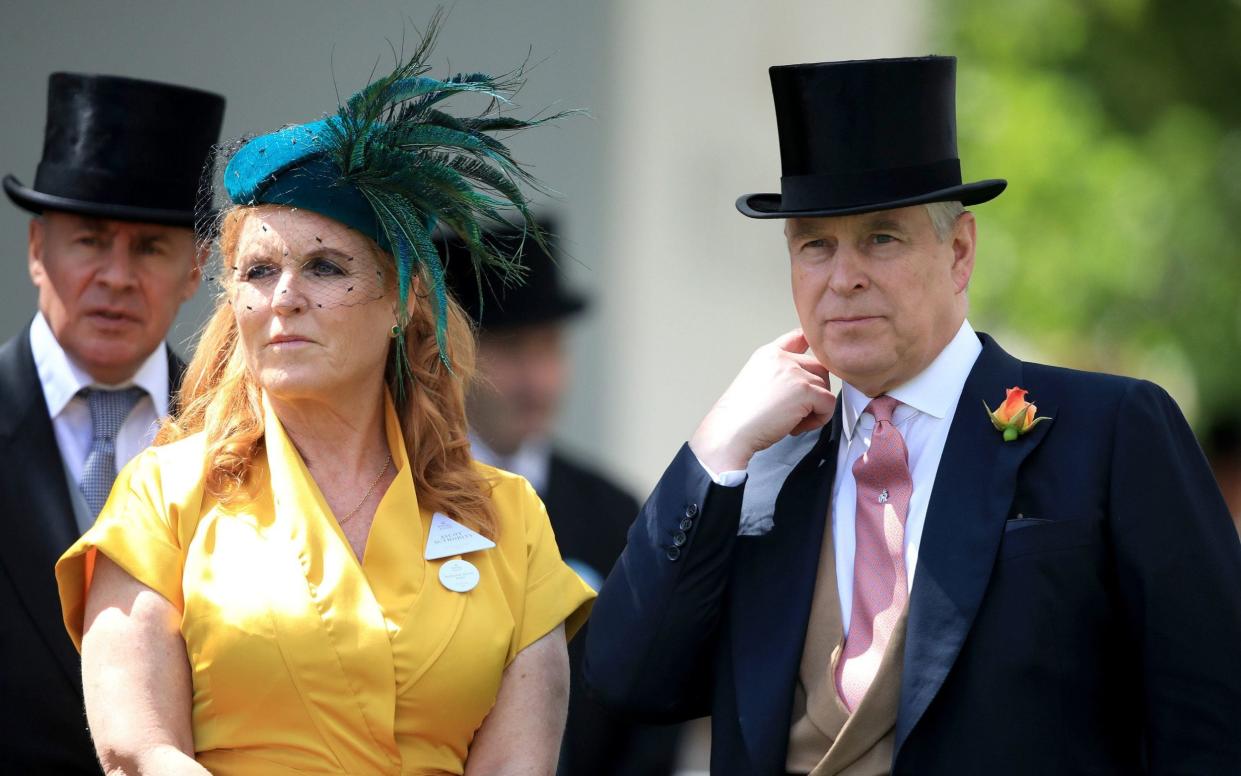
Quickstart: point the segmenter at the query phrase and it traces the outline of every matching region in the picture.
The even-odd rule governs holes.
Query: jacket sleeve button
[[[697,504],[691,503],[686,507],[685,512],[685,517],[689,518],[693,518],[697,515],[699,510]]]
[[[681,554],[680,548],[676,546],[673,546],[666,549],[666,556],[669,560],[674,562],[678,560]]]

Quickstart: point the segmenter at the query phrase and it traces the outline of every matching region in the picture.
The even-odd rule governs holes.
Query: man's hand
[[[829,371],[808,351],[808,344],[801,330],[797,328],[755,351],[729,387],[704,418],[688,444],[700,461],[716,473],[744,469],[754,454],[769,447],[786,436],[820,428],[832,418],[836,399],[829,389]]]

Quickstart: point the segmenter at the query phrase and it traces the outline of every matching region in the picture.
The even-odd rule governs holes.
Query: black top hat
[[[203,168],[220,133],[225,101],[221,95],[186,87],[121,77],[56,72],[50,76],[43,154],[32,187],[26,188],[11,174],[3,179],[4,190],[18,206],[36,213],[49,209],[114,219],[192,226]]]
[[[490,232],[486,238],[507,256],[517,253],[528,270],[522,283],[506,286],[497,277],[484,275],[482,279],[481,312],[478,284],[468,251],[463,243],[457,240],[438,241],[453,296],[482,330],[493,331],[556,321],[580,312],[587,306],[584,299],[564,289],[556,259],[529,237],[523,241],[519,229]],[[546,234],[556,234],[550,221],[541,217],[537,222]]]
[[[1008,184],[998,178],[963,185],[957,149],[955,106],[955,57],[932,56],[921,58],[866,60],[780,66],[769,68],[776,110],[782,166],[781,194],[765,193],[742,195],[736,206],[745,215],[755,218],[849,215],[940,201],[959,201],[968,206],[996,198]]]

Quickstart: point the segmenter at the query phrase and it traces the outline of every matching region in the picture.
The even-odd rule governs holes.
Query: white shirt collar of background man
[[[57,417],[82,388],[94,386],[110,389],[117,389],[132,386],[143,388],[153,402],[157,418],[168,414],[169,392],[169,374],[166,344],[162,343],[146,359],[137,372],[128,382],[117,385],[104,385],[96,383],[87,372],[72,362],[55,337],[42,313],[37,313],[31,325],[30,341],[37,371],[51,418]]]

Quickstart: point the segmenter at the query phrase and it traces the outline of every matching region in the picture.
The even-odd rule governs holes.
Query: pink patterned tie
[[[908,594],[904,555],[904,536],[912,485],[905,442],[891,420],[899,401],[886,395],[873,399],[865,410],[876,419],[869,448],[855,463],[852,469],[856,483],[856,544],[851,622],[836,672],[837,689],[841,698],[851,711],[857,708],[876,675],[884,652],[907,602]]]

